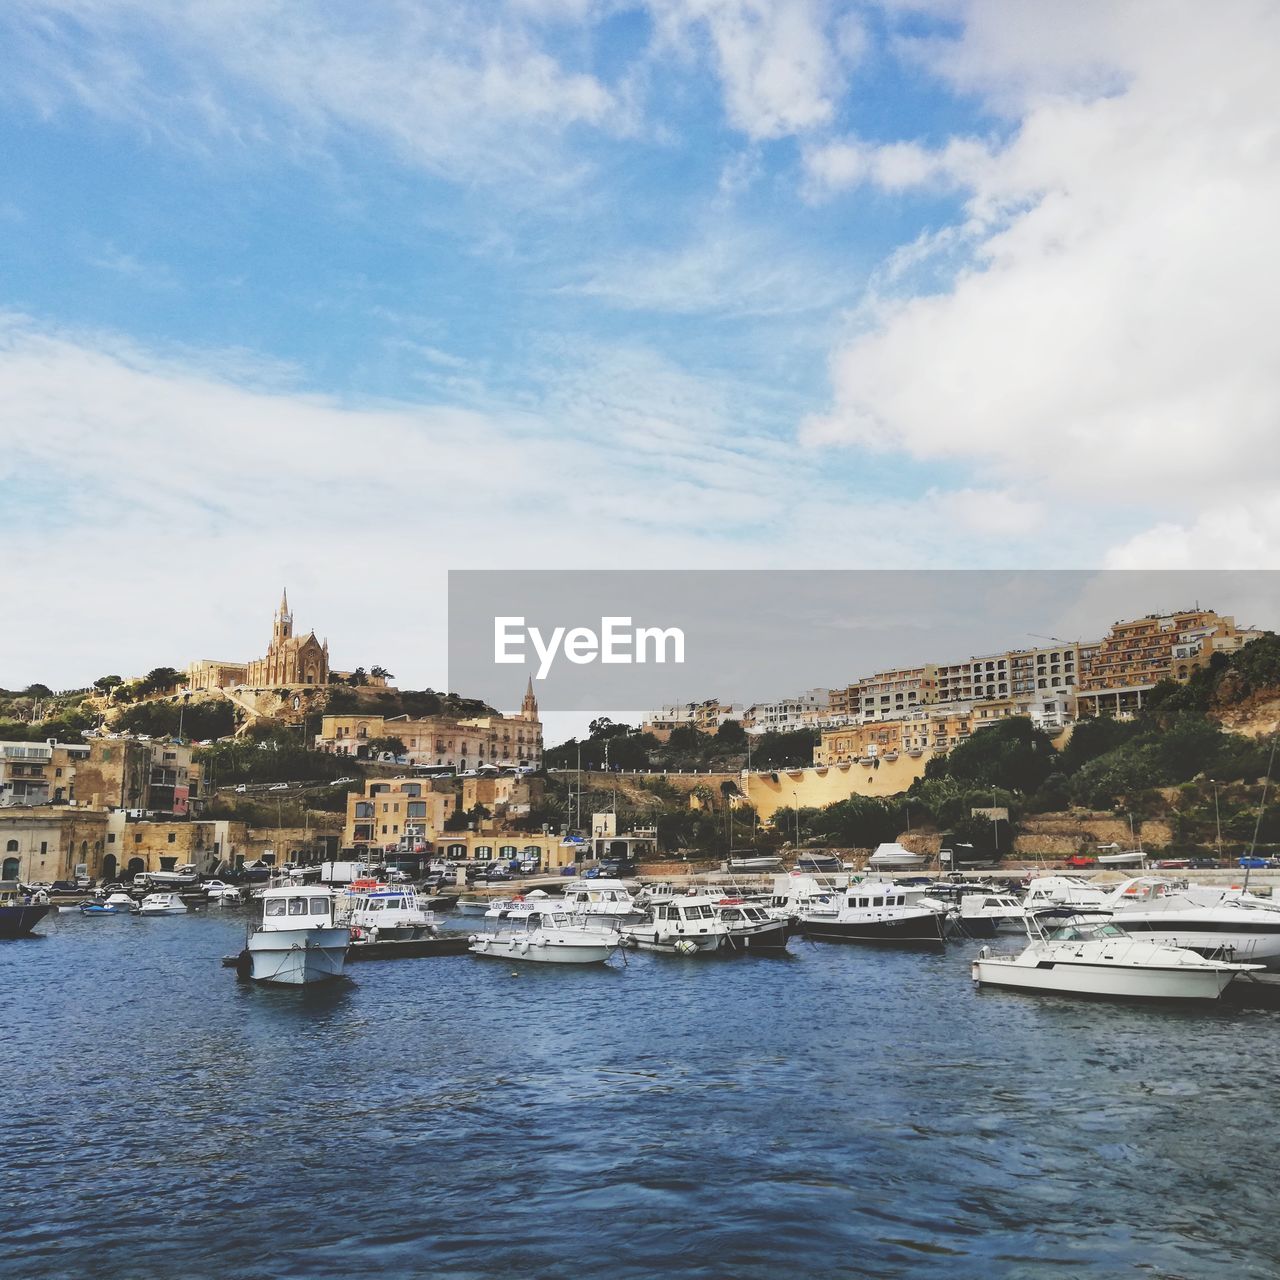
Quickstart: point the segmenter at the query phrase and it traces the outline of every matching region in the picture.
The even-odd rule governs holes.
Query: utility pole
[[[1220,862],[1222,856],[1222,839],[1220,815],[1218,784],[1217,780],[1210,779],[1214,792],[1216,839],[1216,848],[1217,856]]]

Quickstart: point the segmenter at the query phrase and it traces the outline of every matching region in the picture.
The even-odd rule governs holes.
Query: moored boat
[[[145,895],[138,909],[138,913],[145,916],[174,915],[187,913],[188,907],[179,895],[174,892],[161,892]]]
[[[304,985],[341,977],[350,939],[348,928],[335,924],[332,892],[326,887],[283,886],[262,892],[263,918],[249,938],[247,948],[251,976],[256,981],[289,985]]]
[[[927,945],[941,945],[945,940],[946,909],[928,901],[910,902],[907,889],[890,881],[868,881],[852,885],[826,903],[812,905],[800,914],[800,928],[805,937],[817,941]]]
[[[547,911],[525,917],[512,926],[470,935],[468,949],[474,955],[500,959],[563,964],[604,963],[617,950],[622,940],[615,926],[589,923],[560,911]]]
[[[16,881],[0,881],[0,939],[14,939],[28,935],[50,910],[51,906],[47,899],[42,902],[35,900],[35,895],[23,892]]]
[[[1017,955],[992,955],[985,946],[971,964],[974,983],[1051,993],[1152,1000],[1218,1000],[1234,978],[1263,967],[1208,958],[1194,951],[1129,934],[1112,922],[1089,921],[1076,916],[1047,931],[1035,918],[1028,918],[1028,931],[1035,930],[1026,949]]]

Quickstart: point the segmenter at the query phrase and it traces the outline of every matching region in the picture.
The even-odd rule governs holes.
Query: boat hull
[[[1129,966],[1102,962],[1072,962],[1068,960],[1043,960],[1034,965],[1020,964],[1010,959],[988,957],[973,960],[972,977],[977,984],[1052,993],[1122,999],[1165,1000],[1217,1000],[1237,975],[1238,970],[1173,966],[1166,968]]]
[[[472,935],[468,949],[472,955],[514,961],[560,964],[592,964],[606,962],[617,948],[617,942],[594,942],[562,939],[540,940],[535,937],[490,937],[483,935]]]
[[[801,917],[800,928],[805,937],[815,941],[881,944],[922,945],[941,945],[944,941],[944,917],[938,912],[920,912],[908,915],[874,920],[856,920],[842,921],[837,918]]]
[[[726,939],[726,950],[738,952],[754,952],[758,954],[770,952],[778,953],[787,951],[789,939],[793,931],[790,919],[781,919],[767,926],[747,931],[731,931]]]
[[[0,907],[0,939],[14,939],[29,935],[35,927],[52,908],[49,904],[35,903]]]
[[[304,930],[259,931],[250,936],[247,949],[251,976],[255,981],[284,985],[306,985],[331,980],[342,976],[349,939],[348,929],[342,928],[320,928]]]
[[[1154,939],[1165,945],[1191,950],[1206,956],[1223,953],[1234,962],[1260,964],[1272,970],[1280,969],[1280,919],[1276,929],[1263,932],[1233,931],[1231,926],[1206,927],[1205,923],[1179,923],[1175,913],[1169,913],[1170,918],[1155,916],[1137,920],[1123,912],[1113,917],[1113,922],[1133,936]]]

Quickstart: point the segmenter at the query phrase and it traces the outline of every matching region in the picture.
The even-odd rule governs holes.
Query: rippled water
[[[86,1276],[699,1276],[1273,1276],[1280,1268],[1280,1230],[1273,1214],[1275,1083],[1280,1073],[1280,1014],[1262,1011],[1183,1012],[974,991],[967,975],[972,943],[935,955],[792,943],[792,958],[688,959],[640,954],[614,970],[524,966],[464,956],[354,965],[342,984],[302,991],[254,987],[218,965],[244,938],[241,919],[213,912],[179,919],[47,917],[40,938],[0,946],[6,1012],[0,1071],[5,1087],[0,1274]]]

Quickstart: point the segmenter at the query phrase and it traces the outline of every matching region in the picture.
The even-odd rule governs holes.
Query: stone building
[[[456,797],[452,781],[405,777],[401,778],[367,780],[363,794],[350,792],[347,799],[347,812],[343,838],[344,847],[366,850],[392,848],[407,844],[410,852],[422,852],[420,848],[442,831],[446,821],[455,813]]]
[[[244,663],[202,659],[189,665],[185,684],[190,691],[203,691],[240,686],[269,688],[328,684],[330,671],[328,644],[317,639],[314,631],[295,637],[293,617],[289,609],[286,590],[273,621],[271,638],[265,657]]]
[[[91,808],[125,809],[185,816],[201,803],[200,767],[192,760],[192,747],[183,744],[128,737],[101,737],[91,740],[85,757],[77,761],[74,774],[75,798],[78,805]]]

